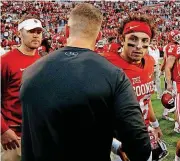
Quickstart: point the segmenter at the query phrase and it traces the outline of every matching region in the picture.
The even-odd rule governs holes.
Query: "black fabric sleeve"
[[[122,142],[123,150],[124,150],[131,161],[146,161],[149,157],[151,152],[151,148],[149,136],[145,125],[143,119],[140,107],[136,97],[132,86],[130,81],[122,70],[117,70],[116,84],[115,91],[115,101],[114,105],[115,121],[114,119],[115,130],[117,134],[116,138]]]

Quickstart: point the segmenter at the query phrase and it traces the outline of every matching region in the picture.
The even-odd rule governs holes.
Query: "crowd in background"
[[[64,30],[64,26],[67,22],[69,13],[74,6],[80,2],[70,1],[66,2],[37,1],[1,1],[1,47],[7,51],[20,44],[20,39],[18,35],[17,29],[18,21],[23,14],[35,14],[39,17],[42,22],[44,29],[43,36],[44,40],[48,42],[50,47],[49,51],[52,51],[62,47],[66,44],[66,39]],[[117,41],[118,34],[117,30],[121,22],[129,13],[134,12],[139,12],[140,15],[146,13],[154,18],[158,27],[158,32],[156,36],[160,48],[167,44],[167,36],[168,32],[174,29],[179,29],[180,23],[180,8],[179,4],[173,1],[160,2],[154,1],[151,2],[143,1],[123,2],[99,1],[87,1],[100,8],[104,16],[101,30],[102,32],[102,39],[108,40],[110,38],[114,37],[114,40]],[[104,45],[109,41],[105,41]]]

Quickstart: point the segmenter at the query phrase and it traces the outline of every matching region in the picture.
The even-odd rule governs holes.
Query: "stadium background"
[[[82,1],[65,1],[60,0],[52,1],[44,1],[0,1],[1,11],[1,49],[5,50],[5,52],[14,48],[17,47],[20,42],[17,33],[17,23],[19,19],[22,15],[26,13],[37,14],[40,18],[43,23],[45,30],[43,36],[44,38],[48,39],[51,47],[51,51],[55,50],[65,45],[66,41],[64,35],[63,27],[67,22],[68,18],[68,14],[73,7],[74,7],[76,3],[81,3]],[[167,42],[167,34],[170,30],[175,29],[179,29],[180,23],[180,1],[159,1],[136,1],[132,1],[128,2],[124,0],[119,1],[117,2],[103,1],[88,1],[88,3],[91,3],[98,7],[100,7],[105,16],[102,29],[104,40],[113,36],[117,42],[117,34],[116,30],[124,17],[127,16],[127,13],[134,12],[139,12],[142,14],[147,13],[152,16],[154,16],[158,29],[158,34],[155,36],[158,40],[158,46],[162,54],[162,49]],[[171,161],[174,159],[176,142],[180,136],[173,131],[174,126],[174,122],[170,122],[162,119],[163,108],[161,104],[159,99],[157,99],[156,95],[154,93],[152,101],[155,112],[158,119],[160,123],[161,128],[163,132],[163,139],[166,143],[169,151],[169,154],[165,160],[166,161]],[[161,77],[162,88],[164,88],[163,76]],[[170,115],[173,117],[173,114]]]

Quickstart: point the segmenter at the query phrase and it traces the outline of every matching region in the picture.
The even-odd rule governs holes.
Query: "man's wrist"
[[[119,150],[120,147],[121,149],[122,143],[121,142],[114,138],[112,143],[111,150],[114,154],[117,154]]]
[[[157,119],[155,121],[151,122],[150,123],[153,128],[158,128],[159,127],[159,123]]]
[[[172,85],[172,80],[168,80],[166,79],[167,86],[168,85]]]

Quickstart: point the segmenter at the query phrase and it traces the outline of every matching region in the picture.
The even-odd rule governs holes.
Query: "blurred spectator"
[[[63,29],[64,25],[67,24],[68,17],[71,10],[76,4],[81,2],[75,1],[77,2],[63,1],[59,2],[43,1],[22,1],[1,1],[1,29],[2,33],[1,37],[3,41],[1,44],[2,47],[9,49],[12,44],[11,44],[14,40],[16,41],[12,43],[20,44],[20,40],[18,36],[17,27],[17,22],[23,14],[28,13],[35,14],[39,16],[43,26],[45,28],[44,37],[49,40],[56,39],[52,44],[52,51],[62,47],[66,45],[66,40]],[[167,44],[167,35],[169,31],[174,29],[178,29],[180,25],[180,8],[176,1],[167,1],[163,2],[155,1],[139,1],[125,2],[117,1],[119,2],[103,1],[90,1],[88,2],[100,8],[104,16],[102,25],[101,30],[105,38],[113,37],[117,38],[117,29],[121,23],[122,19],[126,17],[130,12],[142,14],[147,13],[155,19],[157,27],[159,30],[157,34],[158,40],[158,47],[163,46]]]
[[[43,56],[44,56],[50,53],[51,47],[49,41],[48,43],[48,39],[43,39],[41,45],[38,49],[40,55]]]
[[[4,50],[5,49],[0,46],[0,55],[2,55],[6,53],[6,51]]]

